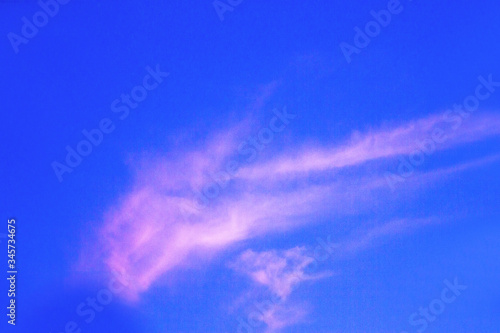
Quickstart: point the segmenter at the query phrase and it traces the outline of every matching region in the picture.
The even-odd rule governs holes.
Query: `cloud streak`
[[[452,148],[463,144],[482,140],[500,134],[500,117],[489,115],[478,117],[473,117],[464,124],[455,117],[444,117],[435,115],[430,117],[410,122],[404,125],[391,129],[374,130],[362,135],[357,133],[347,142],[337,147],[306,147],[294,154],[286,153],[266,163],[260,165],[243,168],[239,173],[239,177],[245,179],[272,179],[278,177],[287,177],[294,178],[308,175],[314,172],[324,172],[358,165],[375,160],[394,157],[411,153],[430,138],[437,137],[441,144],[436,145],[438,151]]]
[[[333,275],[327,272],[312,275],[305,272],[306,267],[314,261],[312,257],[307,255],[304,247],[296,247],[283,251],[270,250],[258,253],[251,250],[247,250],[240,255],[238,259],[231,267],[236,270],[249,276],[255,282],[268,288],[274,294],[282,299],[286,299],[291,293],[295,285],[303,281],[316,280]]]
[[[228,160],[237,156],[239,146],[249,131],[249,122],[243,122],[211,136],[204,145],[188,150],[176,151],[141,162],[132,191],[123,195],[115,205],[107,210],[97,236],[97,244],[82,248],[79,268],[91,270],[104,263],[108,271],[124,272],[129,278],[131,287],[126,297],[132,301],[136,300],[156,282],[180,269],[189,267],[187,263],[204,261],[245,241],[279,232],[284,232],[317,223],[319,217],[348,214],[359,214],[388,195],[384,177],[384,163],[402,154],[409,154],[423,141],[436,134],[436,127],[447,139],[435,149],[439,152],[500,135],[500,117],[492,114],[478,114],[457,127],[455,121],[438,116],[432,116],[396,126],[357,133],[345,142],[334,146],[319,146],[285,147],[277,156],[262,155],[257,161],[240,168],[229,182],[224,193],[207,205],[202,205],[193,194],[212,180],[211,174],[218,172]],[[254,278],[282,295],[286,295],[292,286],[276,282],[263,269],[254,271]],[[374,236],[369,235],[351,247],[363,248],[373,241]],[[378,231],[387,234],[399,231],[396,224],[390,229]],[[244,256],[255,259],[255,253],[245,251]],[[458,172],[464,169],[458,168],[447,172]],[[277,270],[281,262],[276,261],[274,265]],[[369,171],[364,167],[371,162]],[[293,251],[284,256],[293,256]]]

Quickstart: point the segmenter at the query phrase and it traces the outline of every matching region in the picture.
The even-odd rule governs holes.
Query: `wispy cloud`
[[[305,268],[315,260],[311,256],[307,255],[304,247],[297,247],[282,251],[271,250],[258,253],[251,250],[247,250],[241,254],[236,262],[231,265],[232,268],[250,277],[255,282],[268,288],[274,294],[278,296],[282,299],[288,298],[295,285],[305,281],[321,279],[333,275],[329,272],[313,274],[313,275],[306,273]]]
[[[455,118],[449,118],[436,115],[413,121],[398,127],[387,129],[372,130],[364,134],[356,132],[349,141],[338,146],[328,147],[305,147],[294,153],[286,152],[282,155],[262,164],[246,167],[240,170],[238,176],[244,179],[266,179],[271,180],[280,177],[289,177],[293,179],[299,177],[305,177],[314,172],[324,172],[362,164],[374,160],[395,157],[399,155],[409,154],[419,147],[422,142],[436,135],[437,130],[443,138],[442,145],[437,145],[436,150],[443,150],[458,146],[465,143],[479,141],[500,134],[500,117],[491,114],[473,117],[457,129]]]
[[[439,127],[449,138],[437,150],[455,148],[466,143],[480,141],[500,134],[500,116],[492,114],[476,115],[468,119],[459,129],[454,129],[454,123],[439,116],[432,116],[397,126],[357,133],[344,143],[333,146],[319,146],[285,147],[279,155],[264,155],[255,162],[241,167],[229,182],[224,193],[207,205],[201,205],[193,193],[199,191],[208,182],[213,181],[211,175],[220,171],[228,160],[238,155],[238,147],[252,129],[247,121],[214,134],[202,146],[172,152],[141,162],[135,183],[131,191],[123,195],[115,206],[109,208],[99,229],[97,246],[82,248],[80,268],[92,269],[92,265],[105,265],[109,271],[125,272],[132,282],[128,299],[136,299],[154,283],[175,270],[205,260],[244,241],[317,223],[318,217],[333,214],[359,214],[388,195],[383,175],[385,170],[379,164],[371,166],[370,172],[361,167],[369,162],[390,160],[401,154],[409,153]],[[264,269],[256,272],[254,276],[285,296],[291,286],[273,279]],[[361,249],[373,240],[375,235],[369,235],[350,246]],[[386,234],[397,233],[399,226],[395,224],[377,232]],[[247,252],[245,256],[252,258],[256,253]],[[432,182],[440,179],[428,178]]]
[[[341,258],[347,256],[351,256],[365,250],[372,248],[378,244],[382,243],[387,240],[396,235],[405,235],[425,226],[435,224],[442,222],[440,219],[433,217],[428,217],[426,218],[410,218],[398,219],[376,225],[370,228],[362,228],[348,238],[334,245],[335,249],[335,256]]]
[[[262,318],[267,327],[266,332],[270,333],[273,332],[277,332],[287,327],[300,323],[304,321],[309,311],[306,305],[290,304],[282,305],[284,304],[279,304],[264,312]]]
[[[332,242],[330,235],[326,240],[318,238],[320,245],[313,250],[303,246],[284,250],[270,250],[259,252],[248,250],[244,251],[230,267],[250,278],[253,284],[236,303],[248,315],[246,320],[240,317],[240,325],[251,329],[258,328],[261,322],[266,324],[266,332],[279,332],[287,327],[309,321],[308,316],[312,310],[308,303],[291,299],[291,295],[303,282],[314,281],[338,275],[340,272],[327,270],[327,264],[320,264],[328,259],[332,264],[338,260],[345,259],[372,248],[389,240],[394,236],[409,234],[424,226],[441,222],[438,218],[421,218],[419,219],[400,219],[368,227],[357,228],[351,235],[338,242]],[[317,252],[318,247],[322,249],[326,256]]]
[[[264,289],[264,293],[255,292],[255,288],[244,294],[244,304],[248,304],[253,299],[257,299],[256,294],[268,295],[263,302],[255,303],[259,313],[258,318],[250,318],[246,321],[241,320],[240,325],[245,325],[259,327],[259,321],[265,323],[267,332],[275,332],[292,325],[302,322],[310,311],[308,304],[289,301],[289,296],[298,285],[307,281],[313,281],[333,276],[332,272],[327,271],[311,274],[306,271],[307,267],[315,260],[308,252],[305,247],[296,247],[286,250],[274,250],[258,252],[247,250],[240,255],[235,262],[231,263],[230,267],[251,279],[257,289]],[[250,309],[250,313],[256,314],[255,310]]]

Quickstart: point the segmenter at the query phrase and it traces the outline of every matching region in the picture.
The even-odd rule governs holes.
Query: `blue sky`
[[[426,1],[304,2],[225,1],[175,2],[1,1],[0,86],[5,100],[1,130],[1,216],[5,223],[0,235],[0,248],[7,248],[7,219],[16,218],[17,304],[16,328],[2,314],[2,332],[307,332],[497,332],[500,326],[499,247],[500,83],[498,5],[497,1],[440,3]],[[2,301],[6,308],[8,284],[3,280]]]

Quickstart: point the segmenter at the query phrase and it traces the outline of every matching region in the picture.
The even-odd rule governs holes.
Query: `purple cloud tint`
[[[231,267],[236,270],[247,275],[255,282],[268,288],[270,292],[276,295],[282,299],[287,299],[294,287],[299,283],[304,281],[321,279],[333,275],[329,272],[313,274],[307,274],[305,271],[306,267],[314,261],[314,258],[306,254],[306,249],[303,247],[296,247],[283,251],[270,250],[258,253],[251,250],[247,250],[240,255],[238,259]]]
[[[249,313],[246,324],[262,322],[266,324],[266,332],[278,332],[287,327],[307,321],[307,316],[312,310],[309,304],[289,299],[291,294],[301,283],[331,277],[334,273],[321,268],[321,262],[328,260],[333,261],[349,257],[373,247],[388,240],[392,236],[410,233],[416,229],[426,225],[434,224],[440,221],[435,218],[425,218],[421,219],[405,219],[395,220],[369,228],[361,228],[341,242],[332,243],[329,235],[326,242],[322,239],[322,250],[328,254],[317,257],[312,249],[297,247],[286,250],[275,250],[256,252],[249,250],[244,251],[230,267],[247,276],[253,281],[253,286],[236,302],[237,306],[244,307],[243,311]],[[319,268],[321,272],[314,272]],[[259,310],[258,314],[255,309]]]
[[[330,214],[358,214],[388,195],[383,163],[375,164],[369,172],[360,167],[369,162],[382,162],[413,151],[421,141],[433,136],[434,129],[439,128],[448,138],[436,146],[436,151],[454,148],[466,143],[479,141],[500,134],[500,117],[492,114],[476,114],[459,125],[440,116],[431,116],[396,127],[379,129],[357,134],[339,146],[318,146],[288,147],[276,156],[268,156],[264,153],[252,165],[244,162],[219,195],[204,206],[195,196],[207,183],[213,182],[212,175],[221,171],[228,160],[238,159],[238,148],[251,128],[250,122],[243,122],[227,130],[212,135],[205,145],[189,150],[184,149],[140,162],[133,190],[123,195],[117,204],[109,209],[98,232],[98,245],[82,248],[80,268],[87,269],[104,264],[109,272],[120,271],[129,277],[131,287],[127,296],[129,300],[137,300],[154,282],[191,262],[199,263],[243,241],[289,230],[316,222],[318,217]],[[264,268],[254,277],[283,295],[287,294],[287,281],[273,280]],[[374,236],[369,235],[353,243],[351,247],[364,247],[374,240]],[[398,224],[383,230],[378,233],[398,232]],[[415,179],[429,179],[431,172],[416,175]],[[374,176],[374,170],[379,170],[379,176]],[[246,256],[253,256],[252,252],[246,252]]]

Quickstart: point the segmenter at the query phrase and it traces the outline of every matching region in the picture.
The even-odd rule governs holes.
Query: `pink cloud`
[[[270,250],[258,253],[251,250],[247,250],[241,254],[236,262],[231,265],[232,268],[248,276],[255,282],[268,288],[270,292],[278,296],[283,300],[287,299],[296,285],[304,281],[321,279],[333,275],[327,272],[311,275],[305,272],[306,267],[314,261],[314,257],[307,255],[304,247],[296,247],[283,251]]]
[[[336,262],[336,260],[352,256],[360,252],[365,251],[387,240],[396,235],[408,234],[424,226],[441,222],[435,218],[423,218],[421,219],[400,219],[367,228],[367,227],[360,228],[355,233],[343,240],[332,244],[330,238],[323,244],[330,249],[322,249],[328,253],[329,257],[315,258],[312,249],[308,250],[304,247],[296,247],[285,250],[272,250],[257,252],[250,250],[244,251],[230,267],[250,278],[253,284],[249,292],[244,294],[244,299],[237,300],[240,306],[255,304],[246,309],[249,323],[256,318],[250,319],[255,312],[255,308],[259,309],[260,315],[258,319],[266,324],[266,332],[278,332],[287,327],[301,323],[306,322],[311,309],[307,303],[298,303],[290,297],[294,290],[307,281],[313,281],[334,276],[333,272],[325,270],[328,266],[325,261]],[[271,294],[273,296],[263,297],[259,289],[265,289],[267,295]],[[310,272],[320,268],[320,272]],[[321,271],[321,265],[326,266]]]
[[[419,148],[419,143],[438,137],[445,141],[435,143],[436,150],[445,150],[466,143],[478,141],[500,134],[500,117],[491,114],[473,117],[464,121],[459,124],[441,115],[437,115],[413,121],[395,128],[371,131],[363,135],[358,133],[351,138],[348,142],[337,147],[304,147],[297,153],[288,152],[267,162],[242,168],[237,175],[241,178],[254,180],[259,179],[274,179],[288,176],[293,179],[302,176],[307,176],[312,172],[323,172],[362,164],[374,160],[393,157],[410,153]],[[442,134],[438,135],[437,131]]]
[[[309,305],[303,303],[299,303],[289,300],[289,296],[302,282],[318,280],[332,276],[332,272],[326,272],[311,274],[306,272],[307,267],[315,260],[304,247],[297,247],[286,250],[274,250],[258,252],[250,250],[245,251],[229,266],[236,271],[250,278],[255,285],[257,289],[266,289],[266,293],[274,296],[267,297],[258,307],[260,314],[256,319],[266,324],[266,332],[277,332],[285,328],[304,321],[310,311]],[[256,290],[246,293],[244,303],[249,304],[251,299],[255,299]],[[250,313],[256,314],[255,309],[250,309]]]
[[[397,155],[411,152],[417,145],[417,141],[427,139],[436,126],[442,127],[450,138],[436,149],[447,149],[500,134],[500,117],[495,115],[473,116],[455,130],[438,116],[432,116],[397,127],[358,134],[343,144],[332,147],[304,147],[293,153],[284,151],[276,157],[262,158],[250,165],[243,166],[219,196],[210,201],[208,205],[201,205],[193,194],[212,180],[210,175],[221,170],[226,162],[238,154],[237,148],[250,128],[248,121],[214,135],[203,145],[195,149],[175,151],[143,161],[137,166],[137,178],[131,191],[124,194],[117,204],[109,208],[98,231],[97,243],[84,247],[81,254],[80,269],[101,270],[101,264],[105,265],[106,270],[124,272],[130,279],[129,300],[136,300],[156,282],[179,269],[189,267],[188,262],[201,262],[244,241],[317,223],[317,217],[335,214],[358,214],[380,200],[387,190],[381,169],[379,178],[356,168],[369,161],[393,158]],[[266,270],[260,270],[254,277],[283,295],[289,293],[290,282],[274,280]],[[350,173],[338,175],[331,172],[340,169],[354,170]],[[320,183],[314,178],[318,173],[322,177]],[[369,237],[358,248],[373,240]],[[274,266],[278,271],[280,262],[276,261]],[[288,253],[290,261],[294,253]]]
[[[280,331],[287,327],[295,325],[304,321],[306,317],[309,312],[307,306],[302,305],[290,304],[282,305],[284,304],[279,304],[274,307],[269,309],[263,314],[262,319],[267,326],[266,332],[271,333]]]

